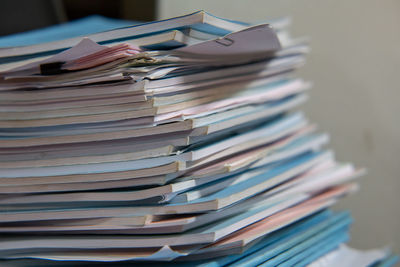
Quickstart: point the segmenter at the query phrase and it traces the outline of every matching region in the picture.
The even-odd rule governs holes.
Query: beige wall
[[[351,209],[355,220],[352,232],[351,244],[360,248],[371,248],[387,244],[392,245],[396,252],[400,253],[400,84],[400,0],[372,0],[336,1],[312,0],[274,1],[204,0],[200,1],[186,0],[159,0],[158,18],[167,18],[202,9],[222,17],[246,21],[265,21],[266,19],[290,15],[293,19],[292,31],[296,36],[307,35],[311,37],[312,52],[308,58],[308,63],[299,73],[303,77],[314,82],[314,87],[310,93],[312,99],[305,105],[305,110],[311,120],[318,123],[321,130],[329,132],[332,138],[331,147],[335,150],[338,160],[349,161],[368,168],[369,174],[360,179],[361,191],[341,202],[338,207]]]

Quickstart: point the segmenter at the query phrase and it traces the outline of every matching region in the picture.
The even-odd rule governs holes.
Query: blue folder
[[[139,22],[109,18],[97,15],[91,16],[69,22],[21,33],[0,37],[0,47],[22,46],[38,44],[47,42],[60,40],[106,31],[124,27],[131,26]]]

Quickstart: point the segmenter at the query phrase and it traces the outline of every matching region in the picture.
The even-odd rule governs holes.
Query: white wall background
[[[360,248],[371,248],[388,244],[392,246],[396,252],[400,253],[400,90],[400,0],[355,0],[351,1],[337,0],[292,0],[271,1],[263,0],[252,1],[228,0],[159,0],[158,17],[162,19],[185,14],[202,9],[220,17],[253,22],[289,15],[293,18],[292,33],[296,36],[307,35],[311,37],[312,51],[308,58],[308,62],[298,74],[314,83],[314,87],[310,93],[311,98],[304,108],[311,120],[318,123],[321,130],[329,132],[332,138],[331,146],[336,152],[337,158],[342,161],[349,161],[368,168],[369,174],[360,180],[361,190],[358,194],[349,197],[341,202],[337,207],[351,209],[355,220],[353,227],[351,244]]]

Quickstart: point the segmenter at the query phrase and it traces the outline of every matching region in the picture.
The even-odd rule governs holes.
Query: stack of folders
[[[364,172],[347,163],[337,163],[331,151],[324,149],[329,139],[295,109],[306,100],[310,83],[294,77],[293,71],[304,64],[308,46],[305,38],[292,39],[287,30],[290,21],[286,19],[255,25],[218,18],[201,11],[181,17],[112,30],[80,37],[0,50],[0,256],[2,265],[64,265],[90,263],[168,266],[333,266],[342,266],[389,265],[397,260],[385,250],[358,252],[346,246],[351,219],[348,212],[334,212],[327,209],[339,199],[357,189],[354,179]]]

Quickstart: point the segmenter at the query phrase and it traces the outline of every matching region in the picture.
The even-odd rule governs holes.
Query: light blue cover
[[[309,256],[310,250],[313,250],[315,253],[315,248],[320,248],[323,255],[318,255],[316,259],[325,254],[347,240],[348,238],[348,230],[349,222],[344,221],[331,226],[330,227],[299,243],[292,247],[290,247],[286,250],[280,250],[278,255],[274,257],[269,259],[263,263],[257,266],[264,267],[287,266],[294,266],[294,264],[305,257]],[[329,247],[329,250],[326,249],[321,249],[325,246]],[[256,266],[254,265],[246,265],[249,266]]]
[[[301,251],[309,240],[315,240],[312,238],[319,236],[325,238],[334,232],[346,230],[352,221],[348,212],[344,212],[337,214],[333,214],[330,218],[319,224],[303,232],[299,232],[289,237],[265,247],[261,250],[246,257],[230,265],[233,266],[255,266],[262,263],[266,266],[275,266],[286,259],[292,256],[297,251]]]
[[[0,37],[0,47],[22,46],[31,45],[53,41],[61,40],[74,37],[111,30],[123,27],[131,26],[138,23],[138,22],[117,19],[109,18],[97,15],[93,15],[84,18],[40,29]]]
[[[318,242],[313,244],[308,248],[286,261],[279,265],[279,267],[302,266],[306,266],[313,262],[324,255],[337,248],[341,244],[347,242],[349,239],[349,235],[346,229],[345,231],[338,231],[332,234],[331,236],[321,240]]]
[[[231,255],[215,259],[207,260],[199,262],[197,266],[210,267],[225,266],[229,264],[234,264],[244,262],[255,257],[256,255],[265,253],[265,250],[268,250],[271,245],[275,244],[284,243],[297,235],[310,230],[319,225],[325,224],[329,221],[331,221],[333,216],[338,216],[333,214],[330,210],[325,210],[303,219],[288,226],[282,229],[272,233],[268,235],[256,244],[251,247],[240,254]]]

